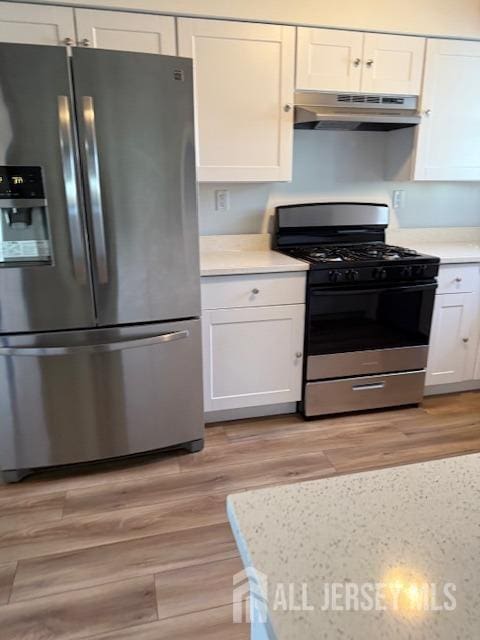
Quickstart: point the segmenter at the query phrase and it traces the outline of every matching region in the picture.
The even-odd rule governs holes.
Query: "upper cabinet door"
[[[13,2],[0,2],[0,42],[51,45],[73,44],[75,40],[75,30],[73,10],[65,7],[45,6]]]
[[[193,58],[194,64],[197,155],[197,176],[200,181],[279,181],[291,179],[293,131],[294,47],[295,31],[293,27],[197,19],[178,19],[179,55]]]
[[[175,19],[173,17],[109,11],[78,9],[75,13],[77,28],[78,44],[82,46],[89,46],[104,49],[170,55],[176,55]]]
[[[316,28],[302,28],[297,28],[296,89],[301,90],[309,90],[349,92],[360,92],[362,65],[363,33],[357,32]]]
[[[364,43],[362,80],[361,91],[367,93],[378,93],[412,95],[420,95],[425,49],[425,38],[382,34],[366,33]]]
[[[414,178],[418,180],[465,180],[476,181],[480,180],[480,120],[479,116],[480,94],[480,42],[445,40],[428,40],[422,100],[423,120],[418,128],[417,149]]]

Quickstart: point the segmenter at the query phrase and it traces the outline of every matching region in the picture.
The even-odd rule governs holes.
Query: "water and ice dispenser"
[[[43,265],[52,263],[50,235],[49,231],[47,202],[45,195],[41,167],[11,166],[0,166],[0,267],[11,266],[25,266],[33,264]]]

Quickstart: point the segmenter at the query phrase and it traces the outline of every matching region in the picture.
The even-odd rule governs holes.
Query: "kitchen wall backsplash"
[[[272,213],[278,204],[340,200],[346,201],[391,202],[393,189],[404,190],[404,206],[392,212],[391,226],[402,228],[445,227],[480,227],[480,183],[394,182],[384,180],[385,133],[365,132],[329,132],[295,131],[293,180],[289,183],[201,184],[199,190],[200,231],[203,235],[220,234],[260,233],[270,230]],[[228,189],[230,193],[230,209],[226,211],[215,211],[215,193],[216,189]]]

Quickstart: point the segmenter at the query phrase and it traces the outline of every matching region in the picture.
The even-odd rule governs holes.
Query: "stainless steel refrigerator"
[[[198,236],[195,175],[192,80],[192,61],[176,57],[73,48],[71,56],[61,47],[0,44],[0,464],[5,481],[15,481],[34,468],[104,459],[180,445],[194,452],[203,446],[203,433]]]

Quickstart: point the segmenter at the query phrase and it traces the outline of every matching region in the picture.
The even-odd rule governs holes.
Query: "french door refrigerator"
[[[5,481],[15,481],[34,468],[104,459],[180,445],[194,452],[203,446],[203,433],[198,236],[196,199],[191,61],[175,57],[74,48],[70,57],[61,47],[0,44],[0,464]]]

